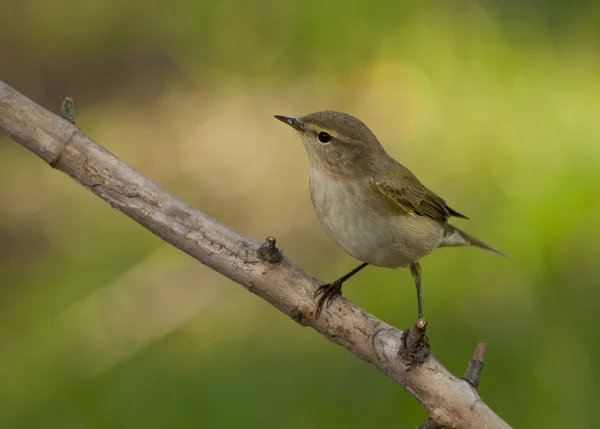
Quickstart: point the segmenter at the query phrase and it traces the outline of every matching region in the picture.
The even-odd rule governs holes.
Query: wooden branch
[[[473,358],[469,362],[463,378],[466,381],[475,389],[477,388],[481,372],[483,368],[483,362],[487,347],[486,343],[479,343],[476,348]],[[415,429],[441,429],[444,427],[429,417]]]
[[[422,356],[422,363],[406,362],[401,358],[404,354],[402,332],[388,325],[342,298],[336,299],[332,306],[318,320],[314,318],[315,304],[312,298],[315,290],[321,282],[295,266],[277,251],[274,239],[270,239],[263,245],[233,230],[171,194],[94,142],[71,123],[74,119],[68,114],[62,119],[43,108],[0,81],[0,125],[12,139],[26,147],[53,167],[68,174],[83,186],[158,236],[206,265],[228,277],[264,299],[303,326],[310,326],[330,340],[346,348],[360,358],[373,364],[377,369],[400,384],[416,398],[429,413],[431,421],[447,428],[482,429],[511,428],[480,399],[475,389],[466,381],[451,374],[431,355]]]

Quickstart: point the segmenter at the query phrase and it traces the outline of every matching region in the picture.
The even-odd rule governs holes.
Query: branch
[[[475,390],[478,385],[481,372],[483,368],[483,361],[485,356],[487,345],[484,343],[479,343],[477,346],[472,360],[470,360],[464,375],[463,379],[469,383]],[[443,426],[430,418],[428,418],[420,425],[415,429],[441,429]]]
[[[466,381],[456,377],[443,367],[433,356],[425,355],[415,364],[403,360],[404,351],[402,332],[374,317],[341,297],[319,319],[315,319],[315,303],[312,298],[315,290],[321,282],[295,266],[277,251],[274,240],[269,239],[261,248],[259,243],[233,230],[173,195],[136,171],[85,135],[70,122],[51,113],[0,81],[0,125],[11,138],[36,154],[53,167],[69,175],[84,187],[164,240],[206,265],[228,277],[262,298],[303,326],[310,326],[330,340],[346,348],[360,358],[372,364],[380,371],[400,384],[417,399],[428,412],[432,421],[447,428],[482,429],[511,428],[480,399],[475,389]]]

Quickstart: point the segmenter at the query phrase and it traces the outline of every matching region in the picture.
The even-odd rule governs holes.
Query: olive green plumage
[[[420,273],[419,260],[437,247],[452,246],[473,246],[503,254],[448,223],[450,216],[467,218],[449,207],[444,200],[422,184],[412,172],[388,155],[375,136],[363,122],[345,113],[332,111],[320,111],[301,117],[291,118],[280,116],[275,117],[295,128],[301,137],[310,162],[310,193],[315,210],[322,225],[329,235],[350,255],[369,264],[393,268],[410,266],[420,295]],[[334,289],[330,284],[323,287],[335,290],[328,294],[326,290],[319,305],[318,313],[326,300],[330,301],[342,289],[340,280]]]

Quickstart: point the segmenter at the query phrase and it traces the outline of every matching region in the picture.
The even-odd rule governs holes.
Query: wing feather
[[[410,182],[405,185],[398,186],[397,180],[393,183],[388,180],[375,180],[375,184],[378,190],[386,196],[391,199],[404,210],[413,215],[426,216],[439,221],[446,221],[450,216],[454,216],[468,219],[467,217],[450,208],[443,199],[418,182]]]

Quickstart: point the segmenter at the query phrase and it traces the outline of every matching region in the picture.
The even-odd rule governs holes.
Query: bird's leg
[[[409,366],[416,365],[423,363],[428,356],[430,348],[426,332],[427,323],[423,317],[421,285],[421,268],[419,263],[416,262],[410,265],[410,270],[415,282],[417,292],[418,304],[418,320],[412,329],[403,331],[402,336],[402,346],[399,354],[402,358],[405,364]]]
[[[410,265],[410,270],[415,282],[417,294],[418,302],[418,314],[419,320],[423,318],[422,294],[421,291],[421,269],[420,264],[417,262]]]
[[[364,268],[369,264],[367,263],[363,263],[345,275],[331,283],[319,286],[317,290],[314,295],[314,298],[316,298],[320,295],[322,295],[317,304],[316,317],[318,319],[324,306],[327,302],[327,308],[329,308],[332,302],[337,296],[341,295],[341,289],[344,282]]]

